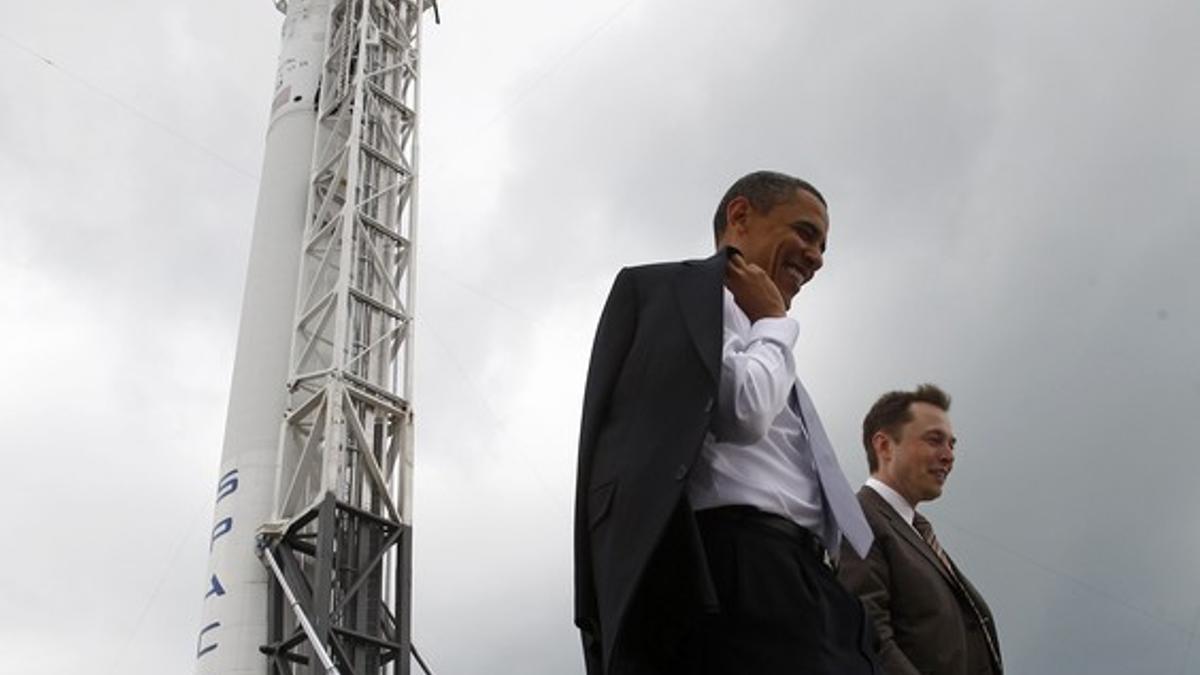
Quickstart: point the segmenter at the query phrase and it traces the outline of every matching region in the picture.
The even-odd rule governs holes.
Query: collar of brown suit
[[[939,559],[928,543],[924,541],[916,531],[880,494],[870,487],[864,487],[862,491],[865,495],[866,506],[874,510],[884,517],[890,527],[894,530],[898,537],[911,546],[942,574],[945,579],[952,587],[956,593],[963,595],[965,592],[960,583]]]
[[[868,503],[863,507],[873,509],[885,518],[889,526],[907,543],[915,549],[934,566],[951,587],[954,593],[968,605],[987,630],[987,645],[997,668],[1001,668],[1001,658],[996,644],[990,616],[980,611],[982,599],[978,592],[962,574],[946,553],[946,559],[952,569],[948,569],[941,561],[930,545],[897,512],[880,494],[870,487],[864,487],[860,492],[865,493],[864,500]]]
[[[953,573],[944,566],[932,549],[880,494],[870,487],[864,486],[859,492],[860,503],[870,519],[881,520],[893,531],[895,537],[909,546],[928,562],[941,575],[953,592],[984,626],[987,633],[987,647],[990,652],[996,673],[1002,672],[1003,668],[991,615],[982,597],[951,561]]]

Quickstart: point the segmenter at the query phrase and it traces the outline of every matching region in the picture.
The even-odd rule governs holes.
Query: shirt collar
[[[735,323],[735,331],[743,333],[748,330],[754,325],[738,305],[735,297],[728,287],[722,285],[723,295],[723,306],[726,319]],[[789,313],[785,313],[784,317],[778,317],[781,319],[786,319],[795,323],[799,324]]]
[[[888,485],[872,476],[866,480],[865,485],[871,488],[881,496],[905,522],[912,526],[915,513],[914,507],[908,503],[906,499]]]

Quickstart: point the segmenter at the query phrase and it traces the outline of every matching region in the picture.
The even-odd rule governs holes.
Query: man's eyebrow
[[[931,429],[925,433],[925,437],[934,436],[947,439],[952,447],[957,444],[958,439],[957,436],[948,434],[939,429]]]
[[[827,236],[820,226],[812,221],[803,219],[792,222],[790,226],[795,229],[804,229],[809,228],[821,238],[821,245],[820,249],[822,253],[825,253],[827,246]]]
[[[818,234],[822,234],[822,228],[815,222],[808,220],[798,220],[791,223],[791,228],[801,229],[810,228]]]

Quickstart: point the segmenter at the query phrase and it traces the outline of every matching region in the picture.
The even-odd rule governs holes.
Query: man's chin
[[[801,289],[797,288],[795,292],[790,294],[782,294],[784,301],[785,309],[790,311],[794,302],[795,298],[799,295]]]
[[[776,287],[779,292],[786,310],[790,310],[795,296],[799,294],[800,290],[800,286],[793,289],[777,282],[775,282]]]

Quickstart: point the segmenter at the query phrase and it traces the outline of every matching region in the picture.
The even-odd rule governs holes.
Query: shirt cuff
[[[798,337],[799,329],[798,323],[790,317],[764,317],[753,323],[750,332],[750,342],[764,340],[777,343],[789,350],[793,348]]]

